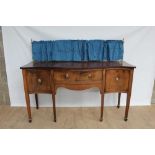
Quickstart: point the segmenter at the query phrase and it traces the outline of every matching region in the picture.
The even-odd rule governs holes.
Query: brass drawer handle
[[[88,75],[88,78],[92,78],[92,74],[90,72]]]
[[[69,74],[67,72],[65,75],[66,80],[67,79],[69,79]]]
[[[119,77],[116,77],[116,81],[120,80],[119,79]]]
[[[38,78],[37,81],[39,84],[42,84],[42,79]]]

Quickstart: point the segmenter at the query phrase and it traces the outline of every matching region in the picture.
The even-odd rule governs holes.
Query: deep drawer
[[[106,70],[105,86],[105,91],[108,92],[124,92],[128,90],[129,81],[130,75],[130,70],[122,69],[108,69],[110,70]]]
[[[51,89],[50,82],[51,84],[50,79],[50,71],[48,70],[35,70],[31,69],[33,70],[27,70],[27,75],[28,91],[31,92],[50,92]]]

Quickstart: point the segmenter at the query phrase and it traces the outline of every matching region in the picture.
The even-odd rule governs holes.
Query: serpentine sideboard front
[[[104,101],[104,93],[118,93],[118,103],[117,107],[120,108],[120,101],[121,93],[127,93],[127,97],[126,104],[124,120],[127,121],[132,87],[133,76],[133,72],[135,67],[123,61],[110,61],[102,62],[98,61],[76,62],[63,61],[59,62],[60,61],[44,62],[36,62],[34,61],[22,67],[21,67],[23,75],[25,95],[27,109],[29,122],[33,121],[32,120],[30,102],[29,94],[35,94],[36,106],[38,110],[38,93],[45,93],[52,94],[53,106],[54,120],[56,123],[56,114],[55,97],[57,88],[64,87],[73,90],[82,90],[94,87],[96,87],[100,90],[101,98],[101,108],[100,121],[104,120],[103,119]]]

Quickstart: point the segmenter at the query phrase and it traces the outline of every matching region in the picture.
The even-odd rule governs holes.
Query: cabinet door
[[[50,80],[50,70],[38,70],[30,69],[32,70],[27,70],[27,77],[28,91],[31,93],[37,92],[40,93],[46,93],[51,91]]]
[[[105,88],[105,92],[124,92],[128,91],[129,84],[130,74],[130,70],[128,69],[110,69],[106,70]]]

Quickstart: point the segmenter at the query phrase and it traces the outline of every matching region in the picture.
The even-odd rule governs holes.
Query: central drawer
[[[59,82],[60,81],[69,81],[67,82],[74,81],[98,81],[102,80],[102,70],[77,70],[79,71],[75,70],[66,70],[60,71],[62,70],[56,70],[58,71],[54,71],[54,80]]]

